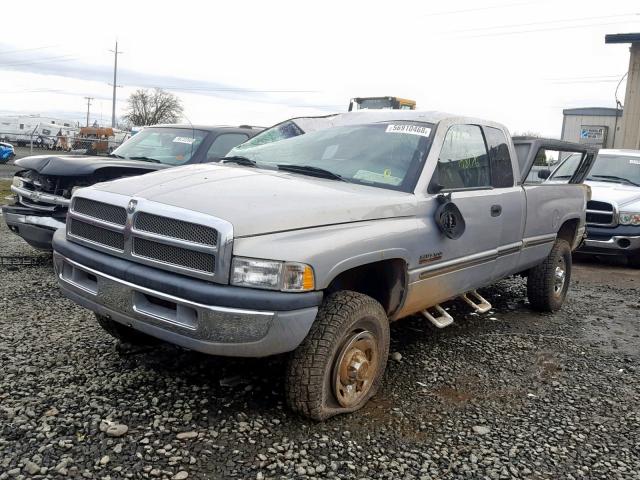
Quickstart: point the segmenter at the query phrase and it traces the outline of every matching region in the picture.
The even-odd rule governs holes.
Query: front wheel
[[[328,296],[320,307],[317,318],[303,343],[291,354],[287,369],[286,393],[287,401],[291,409],[312,419],[322,421],[337,414],[352,412],[362,407],[378,390],[386,367],[390,338],[388,318],[380,303],[366,295],[351,291],[339,291]]]
[[[527,284],[527,290],[528,298],[532,306],[535,310],[547,312],[553,312],[559,310],[563,305],[570,283],[572,263],[572,257],[570,245],[566,240],[561,239],[557,239],[551,251],[545,261],[539,265],[530,269]]]

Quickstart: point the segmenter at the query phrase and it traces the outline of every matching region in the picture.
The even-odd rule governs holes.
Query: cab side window
[[[438,183],[445,189],[457,189],[491,187],[491,169],[489,157],[483,134],[480,127],[476,125],[455,125],[448,129],[439,157],[437,169],[438,177]]]
[[[550,175],[553,170],[561,163],[561,152],[540,148],[537,153],[528,175],[524,183],[526,185],[536,185],[544,183]]]
[[[512,187],[514,184],[513,168],[506,137],[503,131],[499,129],[490,127],[484,127],[484,131],[487,145],[488,146],[492,177],[492,186],[498,188]]]
[[[218,135],[211,145],[207,153],[207,161],[216,160],[225,156],[231,149],[244,142],[249,138],[246,134],[232,133]]]

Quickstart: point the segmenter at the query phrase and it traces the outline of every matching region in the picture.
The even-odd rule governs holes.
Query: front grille
[[[233,226],[225,220],[192,210],[168,206],[145,199],[135,199],[108,192],[87,190],[86,194],[78,193],[74,198],[67,217],[67,232],[69,240],[123,259],[161,269],[222,284],[228,283],[232,250]],[[132,211],[127,210],[128,203],[133,206]]]
[[[91,217],[122,226],[126,224],[127,214],[125,208],[120,207],[80,197],[75,197],[73,205],[73,210],[78,213]]]
[[[180,267],[212,274],[215,272],[215,255],[207,253],[195,251],[135,237],[133,241],[133,254],[145,258],[173,265]]]
[[[116,232],[100,227],[72,218],[69,224],[69,232],[71,235],[97,244],[102,245],[122,251],[124,250],[124,236],[121,232]]]
[[[592,200],[587,202],[586,222],[589,224],[610,226],[615,224],[615,211],[614,206],[610,203]]]
[[[212,246],[216,246],[218,233],[215,229],[207,226],[156,215],[144,212],[139,212],[135,218],[135,229],[142,231],[179,239],[195,243]]]
[[[592,200],[587,203],[587,209],[592,210],[596,210],[609,212],[613,212],[614,208],[612,204],[605,202]]]

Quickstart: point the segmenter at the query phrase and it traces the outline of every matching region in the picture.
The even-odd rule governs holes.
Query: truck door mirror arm
[[[438,194],[437,199],[439,205],[435,213],[435,220],[438,227],[445,236],[451,239],[457,239],[462,236],[466,228],[466,224],[463,216],[458,207],[451,201],[452,195],[451,193],[447,194]]]

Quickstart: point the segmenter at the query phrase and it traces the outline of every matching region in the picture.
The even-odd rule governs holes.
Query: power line
[[[453,15],[461,13],[467,13],[481,11],[496,9],[513,7],[530,4],[540,3],[536,1],[522,1],[520,2],[512,2],[505,4],[496,5],[481,7],[472,8],[447,11],[430,13],[426,16],[436,16]]]
[[[57,46],[55,45],[51,45],[49,46],[45,46],[30,48],[19,49],[13,50],[4,51],[0,52],[0,55],[10,55],[15,53],[19,53],[27,51],[31,51],[40,50],[51,48]]]
[[[80,57],[76,57],[69,55],[61,55],[63,56],[50,57],[38,60],[26,62],[8,64],[0,63],[0,67],[5,67],[24,66],[44,63],[57,62],[62,62],[75,60]]]
[[[630,21],[611,22],[587,24],[588,25],[578,25],[562,26],[540,29],[536,29],[507,32],[499,32],[486,34],[474,35],[464,35],[456,37],[461,39],[468,38],[472,38],[493,37],[502,36],[523,34],[541,32],[558,30],[582,28],[596,27],[631,23],[635,23],[635,21],[628,20]]]
[[[243,88],[218,88],[201,86],[203,87],[193,87],[173,85],[162,85],[140,84],[136,84],[136,86],[144,88],[161,88],[167,90],[193,91],[212,92],[226,92],[249,93],[321,93],[317,90],[288,90],[284,89],[280,90],[266,90]]]
[[[631,16],[638,16],[640,13],[632,13],[620,14],[614,15],[585,17],[555,20],[551,20],[518,24],[498,25],[487,27],[483,27],[460,30],[457,32],[465,32],[483,31],[507,28],[516,28],[529,26],[546,25],[570,22],[576,22],[594,20],[598,20],[610,18],[617,18]]]

